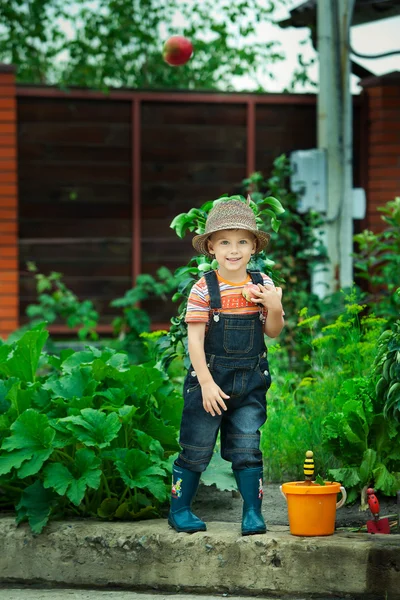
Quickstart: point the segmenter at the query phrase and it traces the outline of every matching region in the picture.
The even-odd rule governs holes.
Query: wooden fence
[[[113,91],[108,94],[86,90],[63,91],[49,87],[15,86],[16,117],[15,132],[18,155],[17,183],[18,219],[19,291],[14,303],[19,302],[18,320],[23,323],[26,306],[35,300],[34,280],[26,269],[26,261],[34,261],[42,272],[61,271],[65,282],[81,299],[90,298],[102,315],[101,329],[107,332],[116,313],[108,304],[131,288],[139,273],[154,273],[162,264],[173,270],[187,261],[193,255],[190,238],[179,240],[168,226],[175,215],[223,194],[240,192],[242,179],[257,169],[269,175],[275,157],[285,152],[316,147],[316,98],[312,95],[268,95],[193,93],[163,93],[128,90]],[[366,151],[368,127],[367,94],[354,100],[354,185],[368,188],[368,155]],[[172,304],[150,303],[144,307],[149,310],[155,326],[165,325],[176,309]],[[54,331],[63,332],[63,326],[53,326]],[[0,141],[4,126],[0,123]]]

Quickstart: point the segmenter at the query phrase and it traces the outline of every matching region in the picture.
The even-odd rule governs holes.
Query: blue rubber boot
[[[168,520],[169,525],[179,532],[193,533],[199,531],[206,531],[206,524],[192,513],[190,508],[192,500],[197,490],[201,473],[188,470],[173,464],[172,481],[171,504]]]
[[[262,484],[263,470],[260,466],[256,468],[249,468],[241,470],[233,470],[238,487],[243,499],[242,532],[242,536],[266,533],[267,529],[261,511],[262,499],[263,495]]]

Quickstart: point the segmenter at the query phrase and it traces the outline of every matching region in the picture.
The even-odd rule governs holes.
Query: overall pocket
[[[223,343],[224,349],[227,354],[245,354],[252,351],[254,342],[254,320],[227,319],[225,325]]]
[[[183,390],[184,388],[184,393],[190,393],[200,388],[200,384],[198,380],[197,375],[192,365],[190,367],[185,378],[184,383]],[[213,370],[210,365],[210,363],[207,363],[207,366],[212,374]]]
[[[194,391],[199,388],[200,388],[200,384],[198,380],[197,375],[193,375],[195,372],[192,367],[191,367],[187,374],[185,379],[184,382],[184,392],[186,393],[190,393]]]

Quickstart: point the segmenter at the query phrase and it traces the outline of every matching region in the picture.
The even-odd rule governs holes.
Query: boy
[[[272,280],[260,272],[247,272],[247,266],[252,256],[266,248],[270,235],[257,229],[254,213],[248,204],[237,200],[218,202],[208,215],[204,234],[195,236],[192,243],[195,249],[218,262],[218,270],[209,272],[193,286],[189,297],[186,316],[188,327],[188,346],[191,365],[184,382],[184,405],[180,433],[181,452],[174,465],[171,504],[168,522],[177,532],[206,531],[206,524],[191,512],[190,506],[197,489],[201,473],[206,469],[212,457],[218,431],[221,430],[221,456],[232,463],[233,472],[243,500],[242,535],[266,533],[266,526],[261,513],[263,466],[259,448],[260,428],[266,420],[266,393],[271,383],[263,333],[272,338],[278,336],[284,325],[281,299],[283,290],[274,287]],[[247,301],[242,295],[243,286],[250,281],[258,285],[258,291],[252,291],[251,301]]]

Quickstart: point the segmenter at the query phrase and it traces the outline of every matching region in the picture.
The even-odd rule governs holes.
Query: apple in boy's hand
[[[249,302],[251,302],[251,298],[253,297],[257,297],[259,296],[254,296],[254,291],[259,291],[259,287],[257,285],[250,283],[244,285],[242,292],[243,297]]]
[[[186,38],[182,36],[171,36],[165,43],[163,49],[163,57],[165,62],[172,66],[178,66],[183,65],[188,62],[193,52],[193,47],[191,42]]]

